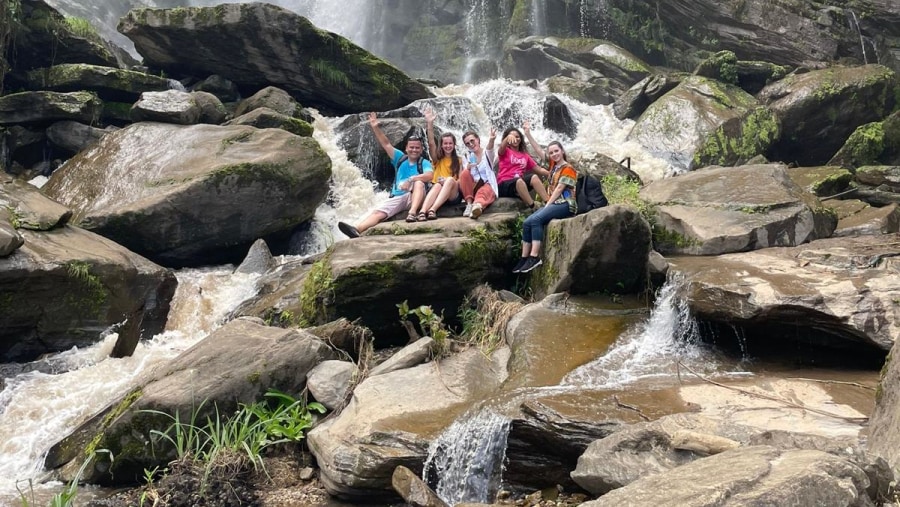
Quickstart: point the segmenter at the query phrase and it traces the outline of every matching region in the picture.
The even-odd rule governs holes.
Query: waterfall
[[[708,373],[717,371],[718,364],[711,352],[702,347],[696,320],[691,316],[687,303],[678,297],[679,280],[673,276],[659,291],[655,306],[648,321],[625,333],[603,356],[571,372],[564,380],[564,384],[577,385],[595,388],[617,388],[641,379],[670,376],[678,372],[677,360],[697,371]]]
[[[848,9],[849,16],[848,17],[850,24],[850,28],[855,30],[859,37],[864,64],[868,64],[868,61],[865,44],[865,40],[861,31],[858,19],[855,13],[852,9]]]
[[[530,4],[531,24],[530,34],[538,36],[547,35],[547,9],[546,0],[531,0]]]
[[[439,497],[450,505],[461,503],[492,503],[501,485],[506,446],[510,423],[509,419],[490,410],[485,409],[474,414],[468,413],[457,420],[432,442],[423,468],[423,480],[432,485]]]
[[[464,52],[466,60],[462,82],[466,83],[472,81],[472,69],[479,62],[490,58],[492,50],[491,40],[492,32],[490,21],[490,0],[469,0],[471,4],[464,19],[465,27],[465,39]]]
[[[118,337],[115,333],[107,335],[101,342],[83,349],[76,348],[54,355],[49,359],[56,374],[31,371],[5,380],[6,386],[0,393],[0,505],[14,505],[20,503],[15,484],[30,480],[36,483],[47,477],[43,467],[44,457],[51,446],[94,415],[109,403],[131,390],[152,369],[169,361],[217,328],[224,317],[241,302],[255,294],[258,275],[232,274],[230,267],[213,269],[189,269],[177,273],[178,285],[172,305],[166,331],[145,342],[140,342],[132,356],[123,358],[108,357]]]

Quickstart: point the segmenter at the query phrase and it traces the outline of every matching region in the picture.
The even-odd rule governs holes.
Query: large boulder
[[[567,292],[574,294],[584,294],[596,292],[637,293],[646,287],[646,267],[651,245],[651,233],[650,226],[637,209],[618,205],[598,209],[566,220],[554,220],[547,226],[544,241],[544,263],[532,277],[531,287],[537,299],[552,293]]]
[[[698,76],[689,76],[673,89],[654,102],[641,114],[627,139],[638,142],[654,155],[667,160],[680,168],[689,169],[699,166],[701,161],[696,159],[709,140],[716,136],[717,130],[729,121],[736,121],[740,126],[757,105],[756,100],[738,87]]]
[[[824,452],[813,450],[780,450],[773,447],[760,445],[730,450],[656,475],[649,475],[582,505],[586,507],[660,505],[696,506],[791,505],[871,506],[874,502],[867,494],[870,482],[863,469],[847,460]]]
[[[174,456],[174,449],[150,431],[163,431],[170,426],[176,414],[182,421],[205,421],[208,416],[229,416],[242,404],[250,404],[262,399],[266,389],[271,388],[294,395],[303,391],[309,371],[322,361],[335,358],[335,354],[324,342],[303,331],[268,327],[247,320],[239,319],[225,325],[163,367],[155,371],[131,392],[117,399],[51,448],[45,460],[45,468],[55,469],[67,464],[62,473],[67,477],[73,476],[85,457],[95,449],[108,449],[113,457],[112,461],[97,458],[85,471],[78,471],[81,480],[92,483],[115,484],[131,484],[143,477],[145,469],[166,465]]]
[[[868,123],[881,121],[895,110],[900,92],[900,82],[894,72],[880,65],[868,65],[859,67],[837,67],[791,75],[764,88],[756,97],[774,112],[784,132],[788,133],[773,144],[768,154],[770,159],[797,163],[808,166],[825,164],[832,158],[857,127]]]
[[[471,403],[496,390],[506,377],[505,363],[508,358],[508,349],[502,349],[488,357],[478,349],[472,348],[443,360],[367,378],[358,385],[348,406],[335,418],[330,419],[310,432],[307,440],[320,468],[320,479],[330,494],[343,498],[372,500],[392,496],[391,478],[396,466],[404,466],[419,474],[436,431],[446,427]]]
[[[825,239],[790,248],[771,248],[710,258],[681,257],[670,259],[670,273],[678,273],[685,277],[684,295],[693,315],[706,321],[742,326],[748,335],[745,346],[751,355],[756,348],[782,347],[794,340],[813,340],[820,348],[829,347],[876,359],[888,351],[900,335],[896,302],[900,297],[900,280],[896,278],[894,257],[900,254],[900,237],[893,235]]]
[[[656,213],[655,248],[661,253],[677,253],[697,255],[711,255],[778,246],[793,246],[809,241],[830,236],[836,225],[836,217],[819,203],[815,196],[806,192],[790,179],[784,166],[776,164],[748,165],[731,168],[711,167],[654,182],[641,189],[640,196],[654,205]]]
[[[45,193],[75,210],[74,221],[160,263],[178,266],[240,261],[253,241],[261,237],[288,232],[297,225],[310,219],[327,193],[332,163],[316,141],[280,130],[235,126],[228,127],[208,125],[180,126],[155,123],[137,123],[107,135],[98,143],[81,152],[54,173],[44,188]]]
[[[119,340],[114,353],[119,356],[130,355],[140,338],[149,338],[163,330],[171,301],[177,283],[173,273],[96,234],[71,226],[61,226],[45,231],[19,229],[25,244],[0,262],[0,308],[0,362],[32,360],[43,354],[65,350],[75,346],[84,347],[100,341],[105,330],[128,319],[126,323],[118,328]]]
[[[15,28],[15,35],[11,37],[10,64],[15,69],[25,70],[65,63],[84,64],[118,67],[117,48],[106,42],[96,33],[84,33],[74,28],[62,14],[42,0],[23,0],[17,4],[21,8]]]
[[[139,100],[133,104],[130,115],[132,120],[136,122],[144,121],[170,123],[188,125],[199,123],[202,109],[192,94],[177,90],[169,90],[159,92],[146,92],[142,93]]]
[[[77,64],[62,64],[30,71],[27,75],[27,86],[33,90],[47,90],[60,92],[93,91],[103,100],[118,102],[134,102],[144,91],[165,91],[172,87],[172,82],[168,79],[137,71],[79,63]]]
[[[72,92],[68,93],[44,91],[20,92],[0,97],[0,125],[21,124],[28,124],[47,125],[55,121],[66,120],[72,120],[90,124],[94,123],[99,119],[102,108],[102,103],[95,94],[87,92]]]
[[[504,283],[512,260],[515,213],[486,213],[478,222],[461,217],[442,219],[443,230],[435,233],[431,222],[410,224],[393,222],[379,224],[360,239],[337,242],[311,266],[298,263],[282,266],[277,272],[263,278],[260,295],[248,301],[237,310],[239,314],[269,318],[273,315],[290,315],[292,320],[305,326],[325,323],[338,317],[359,321],[374,332],[379,345],[406,343],[408,338],[400,323],[397,304],[407,300],[410,307],[429,304],[449,321],[456,315],[460,302],[471,289],[482,283]]]
[[[891,353],[886,360],[882,370],[882,376],[876,394],[876,405],[870,421],[870,429],[868,441],[868,447],[871,453],[885,459],[893,470],[900,470],[900,359],[899,344],[895,343],[891,349]]]
[[[425,87],[385,61],[373,55],[339,35],[319,29],[305,18],[283,8],[263,3],[218,5],[214,7],[132,10],[120,20],[118,30],[130,38],[148,66],[164,70],[171,75],[207,76],[214,73],[234,82],[246,96],[269,84],[280,87],[307,105],[335,114],[392,109],[432,95]],[[234,57],[237,55],[254,55],[250,57]]]

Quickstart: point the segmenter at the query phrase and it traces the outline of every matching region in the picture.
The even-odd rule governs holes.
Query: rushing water
[[[126,393],[156,366],[166,363],[217,328],[227,313],[241,302],[255,294],[257,275],[231,274],[230,268],[183,270],[177,274],[179,284],[173,301],[166,331],[148,341],[139,343],[132,357],[112,358],[108,356],[118,336],[112,333],[96,345],[82,349],[75,348],[54,356],[53,361],[60,374],[29,372],[6,380],[6,388],[0,392],[0,505],[11,505],[17,499],[16,486],[24,487],[30,479],[38,483],[44,476],[43,459],[50,447],[109,403]]]

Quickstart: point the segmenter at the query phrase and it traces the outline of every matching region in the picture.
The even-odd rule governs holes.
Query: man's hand
[[[424,116],[426,120],[427,123],[433,123],[436,118],[436,116],[431,107],[429,106],[424,112]]]

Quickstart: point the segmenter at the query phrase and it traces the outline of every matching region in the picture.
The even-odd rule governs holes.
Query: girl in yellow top
[[[459,203],[461,199],[458,182],[460,171],[463,167],[463,162],[456,152],[456,139],[454,134],[448,132],[443,134],[440,139],[441,143],[439,150],[435,144],[433,130],[433,124],[436,116],[430,107],[424,113],[426,121],[426,133],[429,144],[429,150],[432,155],[432,163],[434,171],[431,188],[427,194],[422,209],[427,211],[418,214],[417,221],[433,220],[437,218],[436,212],[443,205],[448,202],[452,204]]]
[[[559,219],[574,216],[577,210],[575,191],[577,179],[577,171],[568,163],[566,154],[561,144],[554,140],[548,145],[547,152],[548,156],[553,163],[553,170],[550,174],[550,196],[546,204],[538,211],[529,216],[523,223],[522,240],[522,251],[520,260],[513,269],[513,273],[526,273],[541,265],[540,251],[544,233],[544,227],[553,219]]]

